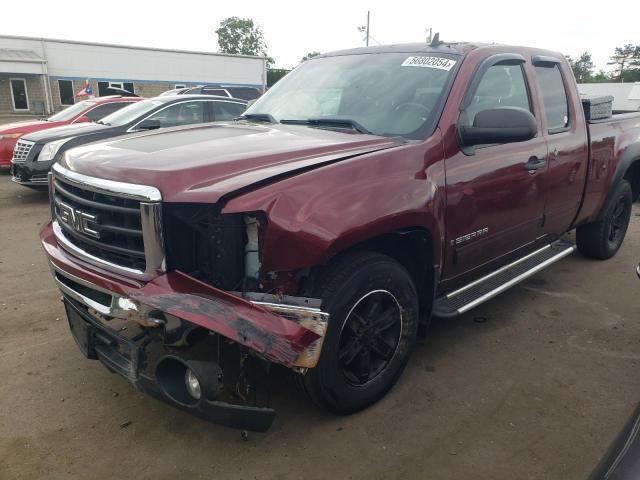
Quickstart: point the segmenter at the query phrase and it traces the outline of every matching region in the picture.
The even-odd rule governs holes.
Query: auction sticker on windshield
[[[402,66],[420,67],[433,68],[440,69],[448,71],[456,64],[455,60],[439,57],[412,56],[407,58],[401,65]]]

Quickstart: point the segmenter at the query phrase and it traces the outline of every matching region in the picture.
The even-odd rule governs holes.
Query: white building
[[[107,94],[110,86],[124,89],[145,97],[153,97],[167,90],[187,86],[205,85],[228,86],[248,86],[264,89],[266,85],[266,65],[264,57],[257,57],[203,52],[161,49],[49,39],[0,35],[0,116],[41,115],[51,113],[74,103],[74,94],[89,81],[95,96]]]
[[[581,94],[594,95],[599,96],[610,95],[614,97],[613,106],[613,111],[636,111],[640,110],[640,82],[630,83],[621,83],[594,83],[578,84],[578,89]]]

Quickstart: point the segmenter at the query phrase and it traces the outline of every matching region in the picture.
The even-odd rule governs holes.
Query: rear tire
[[[584,256],[597,259],[607,259],[614,256],[622,244],[630,221],[632,206],[632,190],[630,185],[626,180],[622,180],[615,189],[614,193],[608,200],[603,209],[603,213],[597,221],[577,228],[576,233],[577,248]]]
[[[299,378],[303,388],[312,400],[320,406],[335,413],[348,414],[365,408],[378,400],[390,390],[400,376],[405,367],[415,343],[418,326],[418,301],[415,287],[407,270],[393,259],[377,253],[360,252],[343,256],[330,264],[319,279],[313,295],[323,299],[322,309],[330,314],[328,327],[318,365]]]

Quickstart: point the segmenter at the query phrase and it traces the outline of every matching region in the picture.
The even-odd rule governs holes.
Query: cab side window
[[[537,65],[535,68],[537,80],[542,94],[548,132],[552,134],[561,132],[566,130],[569,125],[569,114],[568,101],[561,73],[558,64],[553,64],[549,65]]]
[[[520,64],[514,65],[504,65],[498,64],[490,67],[484,74],[473,96],[470,104],[465,111],[468,123],[472,125],[476,114],[482,110],[503,107],[518,107],[526,110],[531,111],[529,97],[526,82],[522,68]]]

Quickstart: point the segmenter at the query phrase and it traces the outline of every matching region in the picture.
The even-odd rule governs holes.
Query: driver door
[[[547,147],[537,117],[538,135],[527,141],[504,144],[480,145],[470,149],[461,149],[451,157],[445,159],[447,203],[446,216],[446,255],[443,278],[451,288],[464,284],[505,262],[510,253],[514,255],[532,245],[541,231],[545,200],[544,175],[546,168]],[[471,125],[476,114],[485,109],[509,106],[527,109],[536,116],[524,67],[525,58],[512,55],[497,55],[495,63],[490,63],[491,57],[481,64],[464,98],[459,122]]]

